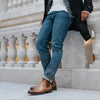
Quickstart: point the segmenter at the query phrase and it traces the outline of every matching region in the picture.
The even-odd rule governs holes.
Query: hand
[[[81,14],[81,21],[85,21],[89,16],[90,13],[87,11],[82,11]]]
[[[43,19],[41,19],[41,26],[43,23]]]

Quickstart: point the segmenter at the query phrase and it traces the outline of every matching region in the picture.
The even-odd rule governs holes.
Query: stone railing
[[[0,66],[14,66],[12,67],[20,66],[24,67],[28,65],[27,64],[31,66],[35,66],[36,62],[35,60],[36,56],[35,42],[37,33],[37,36],[40,28],[40,21],[42,17],[43,19],[43,1],[41,0],[0,0],[0,44],[1,42],[0,57],[1,61],[0,62]],[[92,66],[96,66],[95,68],[100,65],[100,44],[99,46],[100,38],[100,33],[99,35],[100,29],[99,30],[100,22],[100,17],[99,19],[100,13],[100,1],[98,0],[93,0],[94,4],[94,11],[91,15],[88,20],[88,24],[90,28],[94,31],[95,35],[95,43],[93,48],[93,52],[96,58],[95,62],[89,66],[92,68],[94,67]],[[29,60],[26,62],[25,58],[27,57]],[[83,55],[85,54],[86,56],[86,53],[82,53]],[[89,58],[91,57],[87,58],[86,59],[91,59]],[[86,68],[87,67],[83,67],[81,68]],[[83,41],[82,44],[83,45],[84,45]],[[89,52],[88,50],[87,54]],[[79,55],[78,59],[80,57]],[[85,63],[84,60],[83,63]],[[34,33],[36,34],[31,34]],[[88,47],[86,50],[87,51]],[[83,50],[82,52],[84,52]],[[85,59],[85,57],[83,58]],[[82,65],[81,63],[80,65]],[[75,66],[77,66],[76,64]],[[80,68],[82,67],[78,67]],[[91,43],[90,44],[91,46]],[[69,44],[68,45],[69,47]],[[92,60],[91,61],[92,63]]]
[[[38,0],[7,0],[7,6],[8,10],[11,9],[12,9],[25,6],[32,5],[34,2],[34,4],[38,3]]]
[[[29,66],[34,67],[36,66],[37,60],[37,54],[38,56],[35,46],[36,37],[38,33],[41,26],[40,23],[40,21],[43,15],[43,3],[45,3],[41,0],[0,0],[0,61],[0,66],[7,67],[19,67],[17,66],[25,67]]]
[[[5,36],[4,38],[4,36],[0,38],[1,49],[0,50],[0,57],[1,61],[0,62],[0,66],[11,67],[25,67],[29,66],[31,67],[35,67],[36,61],[36,57],[37,55],[35,45],[36,37],[35,33],[33,33],[29,35],[27,37],[27,35],[25,36],[24,34],[13,36],[15,35],[12,35],[8,37]],[[27,56],[28,60],[26,61],[25,59]],[[7,61],[7,58],[9,58],[9,61]],[[16,59],[17,58],[19,59]]]
[[[93,50],[93,54],[95,55],[96,59],[93,63],[93,64],[90,65],[90,68],[100,68],[100,0],[93,0],[94,4],[94,11],[91,15],[88,20],[88,24],[91,29],[93,29],[93,30],[95,34],[94,33],[95,40]]]

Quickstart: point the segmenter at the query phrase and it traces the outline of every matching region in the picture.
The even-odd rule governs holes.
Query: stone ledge
[[[17,36],[21,34],[28,35],[34,32],[36,32],[36,34],[37,34],[40,28],[41,27],[40,22],[35,22],[37,23],[31,23],[23,25],[15,26],[2,29],[0,29],[0,38],[4,36],[6,37],[10,37],[9,36],[13,35]]]
[[[3,28],[10,27],[19,26],[17,25],[22,25],[30,23],[33,23],[40,22],[43,17],[43,12],[39,12],[39,13],[30,14],[25,16],[21,16],[20,18],[20,16],[16,18],[9,19],[7,20],[8,19],[1,21],[0,22],[0,29]]]
[[[13,82],[18,83],[33,84],[39,84],[39,83],[41,80],[43,75],[43,71],[42,68],[24,68],[18,67],[20,68],[16,67],[0,67],[0,81]],[[71,87],[71,83],[70,76],[71,78],[70,74],[70,70],[67,70],[59,69],[56,75],[57,86],[60,87],[72,88]]]
[[[99,78],[100,74],[100,69],[81,69],[79,70],[72,70],[71,73],[71,82],[72,80],[71,84],[72,88],[73,88],[76,89],[74,88],[83,89],[96,90],[100,90],[100,76]]]
[[[100,90],[100,77],[99,79],[100,73],[100,69],[59,69],[57,72],[56,76],[57,86],[63,88],[68,88],[79,89],[94,90]],[[8,67],[0,67],[0,81],[13,82],[18,83],[31,84],[38,85],[41,80],[43,75],[43,71],[42,68],[18,68],[18,67],[16,68],[12,67],[14,68]]]

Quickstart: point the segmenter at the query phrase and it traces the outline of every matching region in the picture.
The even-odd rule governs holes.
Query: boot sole
[[[57,87],[52,87],[52,90],[57,90]]]
[[[57,87],[52,87],[52,90],[57,90]],[[31,87],[30,90],[34,89],[34,87]]]
[[[34,95],[39,95],[48,93],[52,93],[52,89],[41,93],[31,92],[27,94]]]

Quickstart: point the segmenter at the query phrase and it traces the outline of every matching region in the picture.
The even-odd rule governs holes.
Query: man
[[[93,10],[92,0],[84,0],[84,4],[82,1],[83,0],[44,0],[45,5],[45,9],[43,21],[43,24],[41,28],[36,42],[36,46],[40,56],[40,60],[41,60],[44,71],[44,75],[42,80],[40,84],[39,85],[35,87],[31,87],[31,88],[28,92],[29,94],[34,95],[46,93],[52,92],[52,90],[56,90],[57,88],[55,79],[55,75],[58,69],[58,67],[61,61],[63,50],[63,43],[66,36],[68,30],[73,30],[80,31],[80,32],[82,36],[86,41],[90,39],[91,37],[88,30],[87,26],[87,22],[86,21],[89,16],[89,15]],[[50,54],[49,50],[48,45],[51,40],[52,57],[51,58]]]

